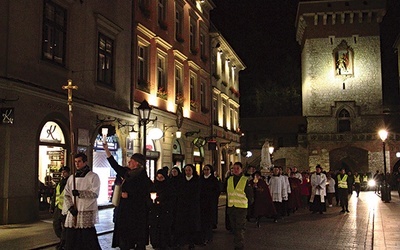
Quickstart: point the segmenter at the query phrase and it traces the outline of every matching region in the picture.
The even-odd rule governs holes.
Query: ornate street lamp
[[[143,100],[139,107],[137,108],[139,112],[139,114],[140,124],[143,125],[143,154],[146,159],[146,126],[147,124],[150,120],[150,114],[152,109],[149,104],[146,100]]]
[[[274,147],[272,146],[271,145],[268,149],[270,154],[270,159],[272,167],[273,165],[273,157]]]
[[[390,202],[390,198],[387,182],[387,172],[386,167],[385,144],[385,140],[387,139],[388,133],[386,130],[383,129],[378,132],[381,140],[382,140],[383,150],[384,168],[384,174],[383,187],[381,199],[383,201],[386,203]]]

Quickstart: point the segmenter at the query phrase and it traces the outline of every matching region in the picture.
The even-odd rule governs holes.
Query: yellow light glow
[[[152,106],[158,107],[159,106],[158,101],[156,95],[157,94],[152,94],[148,96],[148,103]]]
[[[274,148],[275,147],[271,146],[269,148],[269,153],[272,154],[274,152]]]
[[[167,110],[171,112],[175,112],[175,108],[176,110],[175,106],[176,106],[175,102],[176,101],[168,100],[167,106]]]
[[[381,140],[384,141],[387,139],[388,133],[385,129],[383,129],[378,132],[378,133],[380,137]]]
[[[190,118],[190,111],[189,107],[183,107],[183,116],[187,118]]]

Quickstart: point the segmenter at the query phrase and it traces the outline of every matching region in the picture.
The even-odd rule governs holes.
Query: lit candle
[[[108,143],[107,142],[107,138],[106,140],[108,132],[108,128],[102,128],[103,143],[104,144]]]
[[[151,192],[150,194],[151,198],[153,201],[154,204],[155,202],[156,197],[157,199],[157,193],[155,192]]]

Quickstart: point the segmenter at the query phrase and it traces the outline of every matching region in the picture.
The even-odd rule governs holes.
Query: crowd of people
[[[213,241],[213,228],[217,226],[218,200],[220,193],[220,187],[218,179],[214,175],[214,171],[212,165],[204,165],[199,176],[193,164],[186,164],[182,170],[176,166],[170,170],[167,166],[157,171],[154,182],[149,179],[144,168],[145,158],[140,154],[133,154],[126,168],[121,166],[114,160],[106,144],[104,146],[110,165],[123,180],[121,187],[122,191],[120,203],[115,209],[115,226],[112,245],[113,248],[118,247],[122,249],[144,249],[149,243],[156,249],[180,248],[186,245],[191,249],[198,245],[206,245]],[[151,200],[150,193],[156,193],[155,199]]]
[[[234,163],[226,174],[223,182],[216,176],[212,164],[204,165],[198,175],[194,165],[186,164],[182,169],[165,167],[157,171],[154,182],[150,180],[144,167],[146,157],[137,153],[132,155],[126,167],[120,166],[109,151],[108,144],[103,144],[110,165],[117,173],[116,184],[120,186],[119,201],[114,210],[114,230],[112,248],[129,249],[145,249],[150,243],[154,249],[179,249],[185,246],[192,250],[196,245],[203,246],[213,243],[213,231],[218,225],[218,204],[220,193],[225,192],[227,197],[225,226],[233,235],[235,249],[243,249],[246,222],[253,220],[260,228],[260,220],[264,217],[276,222],[301,208],[308,209],[313,213],[323,214],[330,207],[334,206],[334,197],[337,205],[342,207],[341,213],[349,213],[348,198],[354,191],[358,198],[361,188],[361,183],[366,180],[364,175],[343,169],[335,172],[325,172],[320,165],[317,165],[314,172],[305,171],[300,173],[296,167],[286,168],[285,174],[282,167],[273,166],[271,173],[260,172],[255,167],[249,166],[244,170],[241,162]],[[70,169],[66,167],[61,168],[62,177],[55,190],[51,210],[54,214],[54,231],[60,239],[59,249],[101,249],[97,237],[95,225],[98,221],[98,212],[97,199],[100,187],[100,180],[87,164],[87,155],[80,153],[75,156],[76,173],[70,177]],[[151,193],[156,194],[152,198]]]

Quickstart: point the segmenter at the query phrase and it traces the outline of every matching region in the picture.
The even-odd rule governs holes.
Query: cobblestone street
[[[326,214],[311,214],[307,209],[301,209],[295,213],[275,223],[270,219],[263,219],[259,229],[254,222],[248,223],[245,238],[246,249],[394,249],[400,249],[400,240],[398,240],[398,232],[400,232],[400,224],[398,218],[400,211],[400,203],[397,192],[392,192],[392,200],[389,204],[382,202],[379,196],[372,192],[362,192],[358,199],[354,194],[350,199],[350,213],[340,214],[340,207],[335,206],[327,209]],[[43,221],[38,223],[23,225],[12,225],[0,226],[0,249],[53,249],[57,240],[53,233],[50,221]],[[233,249],[233,235],[226,230],[224,226],[225,206],[220,206],[219,211],[219,224],[214,233],[214,242],[204,247],[195,247],[199,249]],[[113,227],[112,218],[112,209],[102,209],[100,213],[101,224],[96,226],[99,234],[99,240],[103,249],[111,249],[112,231]],[[220,204],[224,202],[222,196]],[[153,249],[149,245],[146,249]]]

